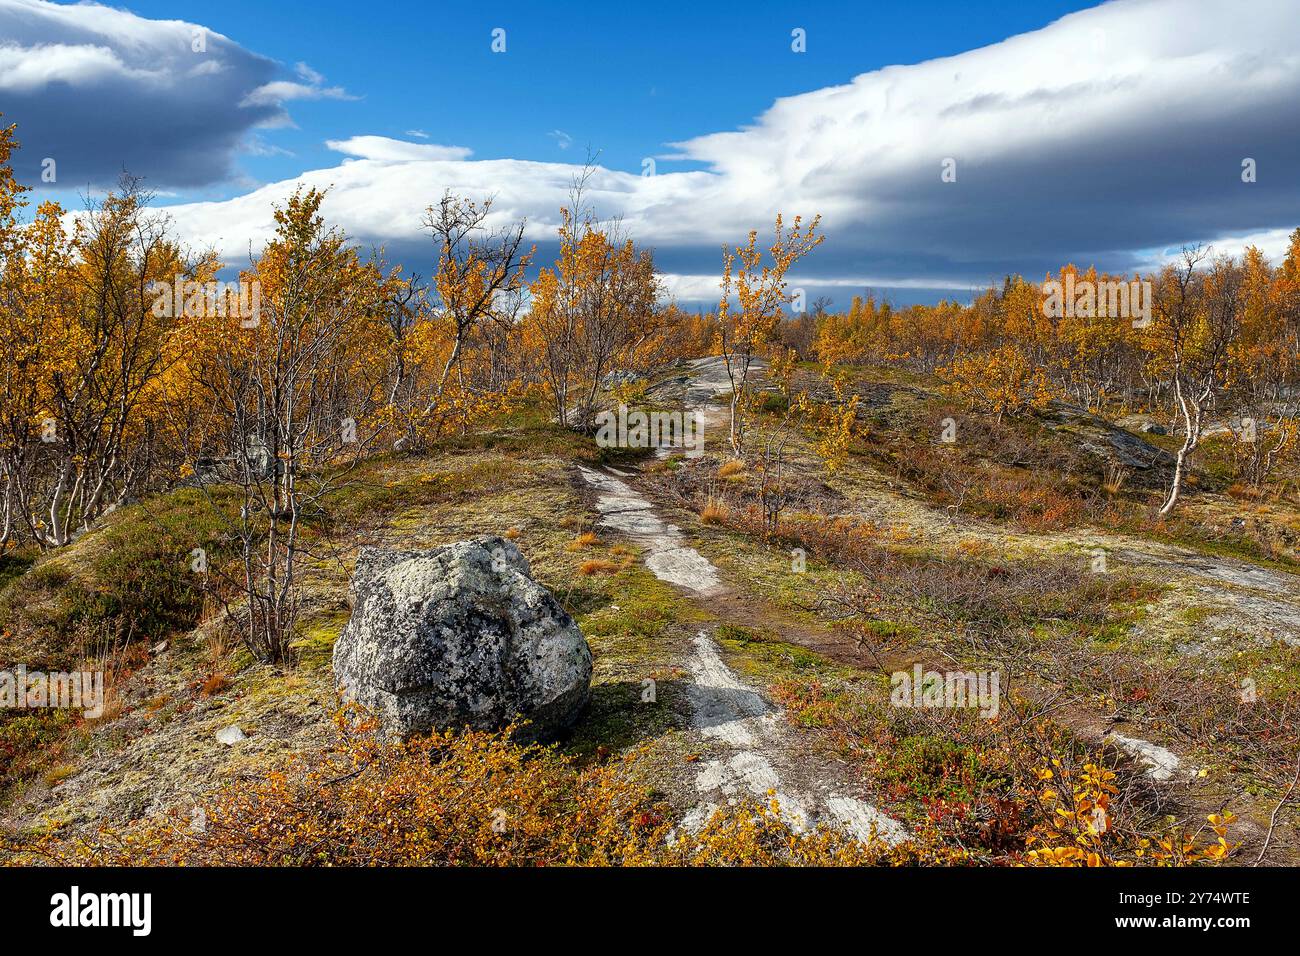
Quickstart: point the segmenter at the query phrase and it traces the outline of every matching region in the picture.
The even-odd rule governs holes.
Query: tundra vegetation
[[[822,241],[819,218],[777,220],[770,247],[755,233],[722,254],[720,307],[705,315],[665,302],[651,252],[582,203],[583,177],[562,217],[557,261],[537,263],[523,223],[502,220],[483,197],[430,197],[428,276],[360,248],[322,216],[323,193],[302,189],[273,211],[275,235],[238,276],[258,297],[217,309],[227,264],[185,248],[134,180],[71,219],[53,202],[30,210],[9,166],[18,131],[0,133],[0,669],[102,670],[109,696],[99,717],[52,709],[0,709],[0,853],[7,862],[243,864],[590,864],[1167,865],[1296,861],[1300,677],[1300,467],[1300,229],[1280,264],[1250,248],[1239,261],[1195,249],[1151,276],[1103,276],[1068,265],[1039,284],[1016,275],[966,302],[896,308],[865,293],[840,312],[789,287],[789,272]],[[489,532],[513,539],[588,637],[596,663],[591,706],[571,735],[552,745],[520,744],[506,731],[437,733],[396,744],[337,700],[327,661],[347,614],[347,576],[361,545],[424,548]],[[733,669],[777,707],[790,735],[908,830],[904,842],[862,841],[830,826],[801,830],[775,797],[739,800],[691,830],[689,772],[709,746],[692,727],[684,648],[705,629]],[[650,575],[629,543],[602,526],[574,466],[615,466],[661,505],[728,582],[724,596],[704,603]],[[681,409],[699,357],[719,355],[727,377],[701,457],[602,447],[592,437],[597,414],[610,408]],[[967,709],[891,707],[890,675],[916,666],[1000,674],[1003,702],[991,720]],[[1045,282],[1080,287],[1149,282],[1149,319],[1043,307]],[[1152,773],[1151,749],[1177,755],[1173,771]],[[232,724],[248,733],[236,746],[213,739]]]

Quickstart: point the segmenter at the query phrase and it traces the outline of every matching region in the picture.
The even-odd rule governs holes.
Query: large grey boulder
[[[359,556],[349,592],[353,611],[333,650],[334,673],[346,696],[375,713],[387,731],[399,737],[462,726],[485,730],[499,729],[520,715],[532,721],[519,735],[528,739],[550,739],[573,723],[588,700],[593,659],[581,631],[548,590],[532,580],[529,565],[514,543],[499,537],[481,537],[428,550],[410,551],[364,548]]]

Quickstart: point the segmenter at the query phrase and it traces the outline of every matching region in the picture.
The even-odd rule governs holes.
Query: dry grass
[[[743,461],[736,459],[731,459],[721,465],[716,473],[719,478],[726,479],[740,476],[744,474],[746,470],[746,465]]]
[[[212,697],[226,689],[232,684],[230,680],[224,673],[213,673],[208,676],[201,685],[200,690],[201,695],[208,697]]]
[[[710,497],[700,514],[700,521],[705,524],[722,524],[726,522],[730,513],[728,508],[724,502]]]
[[[75,767],[69,764],[59,764],[49,769],[42,775],[45,782],[48,786],[53,787],[71,777],[75,772]]]
[[[1106,477],[1101,487],[1106,494],[1113,497],[1120,494],[1130,474],[1128,470],[1122,466],[1111,464],[1106,466]]]
[[[584,532],[576,537],[567,547],[567,551],[574,552],[586,549],[598,545],[600,542],[599,536],[591,532]]]
[[[579,567],[579,572],[587,577],[600,573],[613,574],[627,568],[630,558],[622,562],[617,562],[604,559],[591,559],[583,562]]]

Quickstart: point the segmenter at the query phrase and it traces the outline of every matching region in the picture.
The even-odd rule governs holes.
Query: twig
[[[1253,865],[1259,867],[1268,849],[1275,829],[1277,817],[1282,807],[1290,796],[1300,779],[1300,756],[1297,760],[1296,772],[1270,817],[1270,822],[1264,843]]]

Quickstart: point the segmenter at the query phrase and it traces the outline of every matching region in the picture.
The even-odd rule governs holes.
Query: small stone
[[[217,741],[227,745],[231,746],[246,739],[246,736],[238,725],[231,725],[217,732],[215,736]]]

